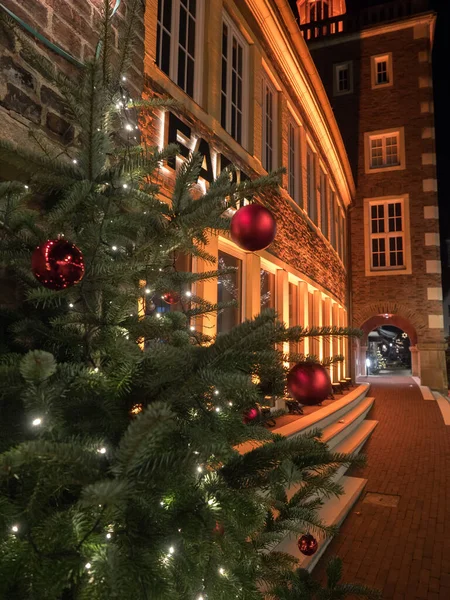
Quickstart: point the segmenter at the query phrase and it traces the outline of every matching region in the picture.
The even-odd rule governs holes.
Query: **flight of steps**
[[[373,404],[375,399],[367,396],[371,384],[364,383],[358,385],[342,398],[314,412],[288,424],[274,429],[273,432],[289,437],[293,437],[318,428],[322,431],[322,440],[326,442],[331,450],[336,452],[352,454],[358,453],[373,431],[378,422],[365,419]],[[320,518],[328,525],[340,525],[362,492],[368,480],[346,476],[346,467],[340,467],[334,478],[343,488],[344,494],[338,498],[331,498],[326,501],[319,513]],[[311,571],[315,566],[331,540],[318,538],[319,548],[313,556],[307,557],[300,553],[297,546],[297,537],[288,536],[271,550],[290,553],[299,559],[299,566]],[[293,495],[297,488],[293,488],[288,491],[289,496]]]

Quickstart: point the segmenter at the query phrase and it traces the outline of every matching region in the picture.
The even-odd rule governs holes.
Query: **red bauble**
[[[243,419],[244,423],[246,424],[258,418],[260,414],[260,410],[256,407],[253,407],[244,412]]]
[[[297,542],[300,552],[305,555],[308,556],[314,555],[318,548],[318,543],[316,539],[310,534],[305,534],[300,537]]]
[[[314,405],[318,404],[324,400],[330,395],[332,390],[330,377],[328,372],[321,364],[307,363],[297,363],[289,372],[287,378],[287,387],[289,392],[293,398],[302,404],[307,405]]]
[[[252,204],[240,208],[234,215],[231,221],[230,231],[232,240],[243,249],[249,251],[257,251],[265,249],[271,244],[275,237],[276,233],[276,222],[271,212],[263,206],[258,204]]]
[[[213,531],[213,533],[219,536],[223,536],[225,531],[224,528],[223,524],[216,522]]]
[[[33,274],[42,285],[53,290],[61,290],[76,284],[83,278],[85,270],[82,253],[76,246],[65,239],[49,240],[36,248],[33,253],[31,266]]]
[[[180,296],[177,292],[171,291],[166,293],[165,293],[162,298],[167,303],[171,305],[173,304],[177,304],[180,300]]]

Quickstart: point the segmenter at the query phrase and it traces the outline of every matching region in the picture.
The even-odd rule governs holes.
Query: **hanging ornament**
[[[318,543],[316,539],[310,534],[305,534],[300,537],[297,542],[300,552],[306,556],[310,556],[316,553],[318,547]]]
[[[266,248],[271,244],[275,237],[276,233],[276,222],[270,210],[259,204],[252,204],[240,208],[234,215],[231,221],[230,231],[232,240],[241,248],[248,251],[258,251]]]
[[[287,387],[289,392],[293,398],[302,404],[307,405],[315,405],[320,403],[328,397],[332,391],[331,380],[328,372],[322,365],[313,363],[307,363],[303,362],[296,365],[290,370],[287,376]]]
[[[213,533],[217,535],[218,536],[223,536],[225,531],[224,528],[223,524],[216,522],[213,531]]]
[[[244,423],[246,424],[253,421],[259,417],[260,415],[260,409],[257,407],[253,407],[244,412],[243,419]]]
[[[172,291],[168,291],[170,292],[165,293],[162,297],[165,302],[171,305],[176,304],[180,301],[180,295],[176,292]]]
[[[76,246],[63,238],[53,240],[49,240],[36,248],[33,253],[31,266],[33,274],[42,285],[53,290],[61,290],[76,284],[83,278],[85,270],[82,253]]]

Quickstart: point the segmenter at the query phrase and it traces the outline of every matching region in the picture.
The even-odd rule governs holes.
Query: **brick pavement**
[[[344,581],[364,583],[382,591],[384,600],[450,600],[450,427],[445,426],[436,402],[423,400],[419,388],[409,383],[393,383],[379,379],[371,386],[370,395],[375,397],[375,404],[367,418],[378,420],[379,424],[363,449],[368,461],[364,468],[350,470],[347,474],[367,478],[368,482],[361,498],[350,512],[339,533],[329,546],[314,572],[321,580],[324,576],[324,567],[330,556],[337,555],[344,560]],[[400,495],[398,505],[395,509],[363,503],[366,492]]]

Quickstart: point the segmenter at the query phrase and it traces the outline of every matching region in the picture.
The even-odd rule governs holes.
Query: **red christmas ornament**
[[[293,398],[302,404],[307,405],[314,405],[318,404],[327,398],[330,394],[332,389],[330,377],[328,372],[321,364],[307,363],[297,363],[289,372],[287,378],[287,387],[289,392]]]
[[[180,296],[177,292],[171,291],[166,293],[165,293],[162,298],[167,303],[171,305],[176,304],[180,301]]]
[[[244,412],[243,419],[244,423],[246,424],[256,419],[260,415],[260,411],[258,407],[253,407]]]
[[[223,524],[216,522],[213,531],[213,533],[219,536],[223,536],[224,534],[224,528]]]
[[[276,233],[276,222],[271,212],[263,206],[258,204],[252,204],[240,208],[234,215],[231,221],[230,231],[232,240],[243,249],[249,251],[257,251],[265,249],[271,244],[275,237]]]
[[[42,285],[53,290],[61,290],[76,284],[83,278],[85,270],[82,253],[75,245],[62,238],[61,239],[49,240],[36,248],[33,253],[31,266],[33,274]]]
[[[305,534],[300,537],[297,542],[300,552],[305,555],[308,556],[314,555],[318,548],[318,543],[316,539],[310,534]]]

